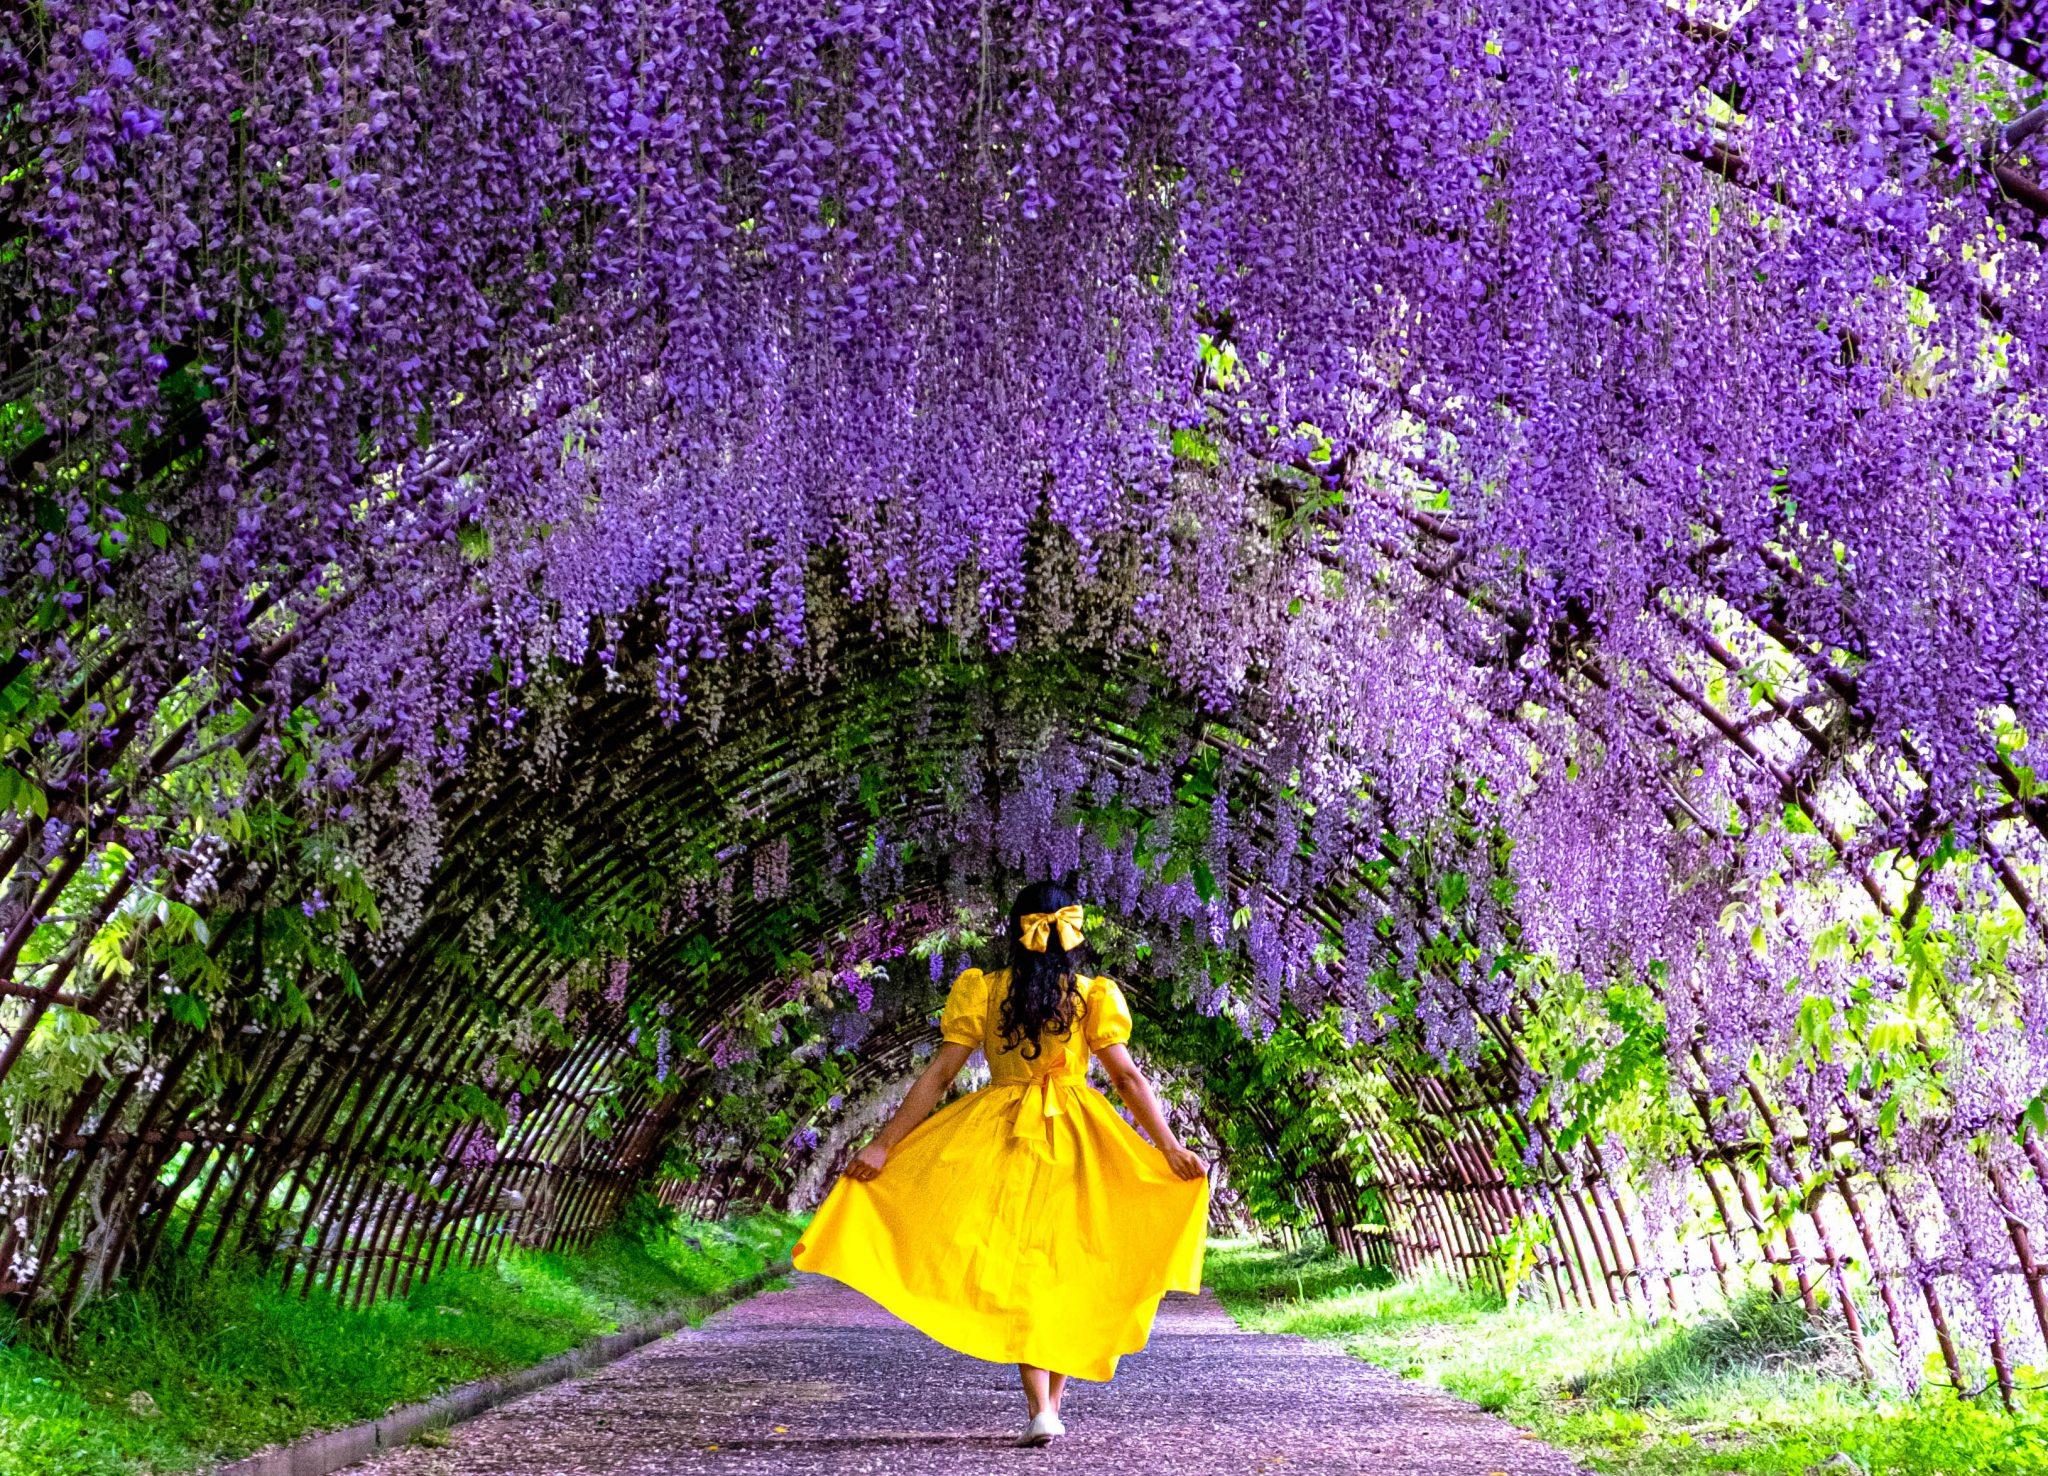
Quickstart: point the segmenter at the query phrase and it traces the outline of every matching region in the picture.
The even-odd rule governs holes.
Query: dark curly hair
[[[1009,985],[999,1011],[998,1030],[1006,1046],[1033,1060],[1041,1053],[1041,1037],[1065,1035],[1072,1029],[1080,999],[1076,972],[1089,959],[1086,942],[1071,951],[1062,946],[1057,927],[1053,929],[1042,952],[1025,948],[1022,941],[1021,919],[1026,915],[1058,911],[1078,901],[1069,890],[1053,882],[1039,882],[1020,891],[1010,911],[1007,929]]]

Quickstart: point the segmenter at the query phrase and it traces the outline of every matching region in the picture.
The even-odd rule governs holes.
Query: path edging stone
[[[225,1464],[202,1468],[202,1476],[325,1476],[414,1439],[422,1433],[466,1421],[520,1396],[610,1363],[702,1317],[749,1296],[792,1269],[785,1260],[719,1292],[690,1299],[651,1320],[590,1341],[528,1368],[461,1385],[423,1402],[405,1406],[359,1424],[310,1435]]]

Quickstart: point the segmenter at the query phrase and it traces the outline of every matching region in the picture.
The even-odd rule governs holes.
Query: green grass
[[[1837,1335],[1811,1327],[1800,1305],[1751,1293],[1721,1312],[1652,1325],[1614,1315],[1515,1307],[1436,1279],[1389,1285],[1321,1246],[1293,1253],[1242,1241],[1218,1241],[1209,1247],[1207,1280],[1241,1323],[1249,1328],[1339,1340],[1354,1354],[1405,1376],[1437,1384],[1573,1453],[1593,1469],[1642,1476],[1737,1472],[1750,1476],[1963,1476],[2048,1474],[2048,1402],[2038,1397],[2017,1416],[2006,1415],[1994,1399],[1965,1402],[1940,1389],[1912,1396],[1895,1387],[1867,1390],[1856,1380],[1854,1360]]]
[[[71,1347],[60,1356],[33,1330],[0,1330],[0,1476],[96,1476],[187,1469],[305,1433],[366,1419],[465,1381],[528,1365],[746,1278],[787,1256],[799,1222],[780,1215],[751,1216],[713,1224],[690,1224],[643,1212],[626,1228],[574,1254],[515,1252],[488,1266],[447,1272],[418,1285],[409,1296],[353,1311],[322,1295],[287,1294],[252,1268],[232,1267],[203,1278],[177,1266],[84,1309]]]

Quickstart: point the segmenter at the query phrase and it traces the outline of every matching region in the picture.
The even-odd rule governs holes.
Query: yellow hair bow
[[[1028,951],[1045,952],[1052,929],[1057,926],[1062,948],[1068,950],[1078,947],[1083,939],[1084,908],[1075,903],[1051,913],[1027,914],[1020,918],[1021,941]]]

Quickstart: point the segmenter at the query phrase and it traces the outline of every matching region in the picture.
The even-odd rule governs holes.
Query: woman
[[[1008,924],[1008,967],[991,973],[969,968],[953,985],[941,1019],[942,1044],[887,1124],[854,1158],[795,1247],[794,1264],[848,1283],[946,1346],[984,1360],[1018,1364],[1030,1416],[1020,1445],[1040,1446],[1066,1432],[1058,1414],[1066,1378],[1108,1380],[1120,1355],[1143,1347],[1164,1292],[1199,1290],[1208,1201],[1206,1165],[1178,1142],[1145,1075],[1126,1050],[1132,1023],[1121,989],[1111,979],[1083,974],[1082,909],[1064,888],[1038,883],[1019,894]],[[976,1047],[988,1057],[992,1084],[930,1115]],[[1085,1079],[1092,1052],[1152,1143],[1149,1147]]]

